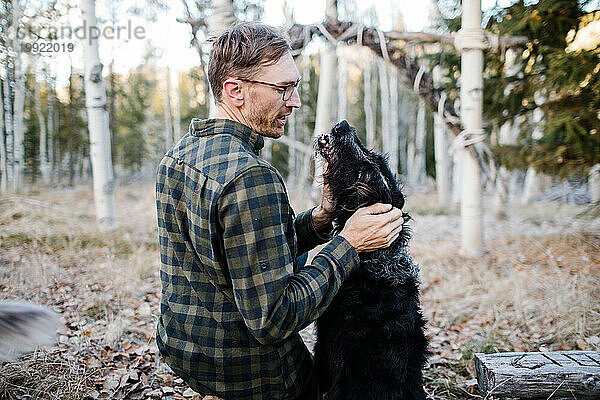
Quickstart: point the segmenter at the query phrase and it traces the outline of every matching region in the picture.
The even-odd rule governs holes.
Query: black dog
[[[360,254],[361,265],[351,273],[326,311],[317,321],[317,341],[315,347],[315,364],[320,390],[327,400],[372,399],[400,400],[425,399],[422,373],[428,354],[428,342],[423,331],[425,322],[419,306],[419,269],[407,251],[410,234],[404,226],[400,236],[389,248]],[[327,162],[323,181],[330,186],[334,212],[334,230],[339,232],[347,220],[358,208],[380,202],[403,208],[404,198],[384,156],[365,148],[359,140],[354,129],[345,121],[341,121],[327,134],[320,135],[315,144],[316,150]]]

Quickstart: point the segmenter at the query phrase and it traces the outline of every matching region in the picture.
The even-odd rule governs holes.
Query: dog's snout
[[[318,142],[320,146],[325,146],[329,145],[330,141],[330,139],[329,134],[321,134],[318,138]]]

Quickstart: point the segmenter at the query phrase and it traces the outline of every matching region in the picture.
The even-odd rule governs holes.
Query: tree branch
[[[380,57],[385,59],[398,68],[402,80],[409,87],[413,87],[417,93],[433,110],[437,110],[442,91],[434,87],[431,75],[423,71],[415,88],[415,81],[420,68],[416,60],[406,55],[403,50],[395,46],[385,34],[377,29],[364,27],[363,25],[350,22],[345,22],[329,19],[318,25],[306,25],[294,24],[288,31],[290,39],[293,55],[299,55],[307,44],[311,41],[313,35],[327,36],[329,41],[334,40],[348,44],[361,44],[369,48]],[[452,104],[447,100],[444,104],[443,117],[448,128],[456,137],[464,130],[459,117]],[[486,177],[490,176],[485,158],[490,159],[491,152],[485,143],[481,142],[475,145],[471,145],[466,148],[475,158],[478,162],[482,171]]]

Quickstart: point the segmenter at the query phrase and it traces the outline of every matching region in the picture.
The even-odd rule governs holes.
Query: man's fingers
[[[388,236],[387,239],[390,243],[396,240],[402,230],[402,225],[400,225],[400,226],[392,230]]]
[[[375,203],[375,204],[365,207],[364,208],[365,212],[369,214],[380,214],[385,213],[389,211],[393,208],[391,204]]]

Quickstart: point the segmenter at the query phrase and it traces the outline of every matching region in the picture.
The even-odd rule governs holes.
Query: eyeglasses
[[[282,101],[287,101],[290,99],[293,92],[295,88],[297,88],[300,82],[301,78],[299,78],[296,82],[285,85],[276,84],[262,81],[258,81],[245,78],[237,77],[236,79],[247,82],[252,83],[259,84],[275,88],[282,93]]]

